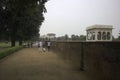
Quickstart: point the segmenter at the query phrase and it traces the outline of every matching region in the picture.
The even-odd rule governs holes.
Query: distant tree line
[[[73,34],[69,37],[66,33],[64,36],[56,37],[56,40],[59,41],[86,41],[86,35],[77,35]],[[120,32],[119,35],[116,39],[113,35],[112,40],[115,41],[120,41]]]
[[[84,35],[77,35],[73,34],[69,37],[66,33],[66,35],[62,36],[56,38],[57,41],[85,41],[86,40],[86,36]]]
[[[43,13],[46,12],[45,3],[49,0],[0,0],[0,40],[10,40],[11,42],[11,46],[15,46],[15,42],[18,41],[21,46],[23,41],[32,40],[34,38],[38,38],[39,36],[39,30],[40,26],[44,20],[44,18]]]
[[[113,41],[120,41],[120,32],[119,30],[118,37],[116,39],[113,35]]]

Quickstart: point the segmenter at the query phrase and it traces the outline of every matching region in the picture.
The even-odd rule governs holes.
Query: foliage
[[[9,55],[15,52],[16,51],[17,51],[23,48],[23,46],[17,46],[15,47],[11,47],[4,49],[0,51],[0,59]]]
[[[44,20],[43,12],[46,12],[45,3],[49,0],[28,0],[30,1],[26,0],[1,0],[0,3],[0,30],[3,30],[0,33],[0,37],[3,38],[7,38],[11,40],[12,44],[12,46],[15,46],[15,41],[17,40],[21,41],[26,40],[30,40],[32,37],[37,36],[38,36],[39,32],[40,25],[41,25]]]
[[[120,40],[120,30],[119,33],[118,40]]]
[[[86,40],[86,36],[84,35],[80,35],[80,40]]]
[[[79,35],[81,36],[73,34],[72,33],[71,38],[66,34],[66,35],[59,37],[57,37],[57,40],[60,41],[85,41],[86,40],[86,36],[84,35]]]
[[[77,35],[73,35],[75,34],[71,35],[71,39],[74,40],[79,40],[79,36]]]

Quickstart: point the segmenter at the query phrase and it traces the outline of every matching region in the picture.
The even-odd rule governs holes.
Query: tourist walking
[[[47,45],[48,51],[50,50],[51,42],[49,41],[47,41]]]
[[[42,52],[43,48],[43,42],[41,41],[39,41],[38,46],[40,52]]]

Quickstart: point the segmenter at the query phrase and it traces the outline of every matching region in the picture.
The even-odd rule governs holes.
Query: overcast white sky
[[[79,35],[83,34],[86,35],[86,27],[96,24],[113,25],[113,35],[117,37],[120,30],[120,0],[51,0],[46,3],[47,13],[43,16],[45,16],[45,20],[41,27],[40,31],[41,35],[43,35],[49,33],[55,33],[57,37],[58,36],[61,36],[66,34],[70,35],[74,34]]]

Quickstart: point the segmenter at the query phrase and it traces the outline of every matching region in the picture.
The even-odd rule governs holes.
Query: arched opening
[[[97,37],[98,40],[101,40],[101,32],[98,32]]]
[[[95,32],[93,32],[92,35],[93,40],[95,40]]]
[[[87,32],[87,40],[89,40],[88,35],[89,37],[89,32]]]
[[[110,32],[107,32],[107,40],[110,40],[111,37],[110,34],[111,36]]]
[[[90,32],[88,32],[88,40],[92,40],[92,33]]]
[[[90,40],[92,40],[92,32],[90,32]]]
[[[103,32],[102,35],[102,39],[105,40],[106,40],[106,32]]]
[[[87,32],[87,40],[90,40],[89,36],[89,32]]]

